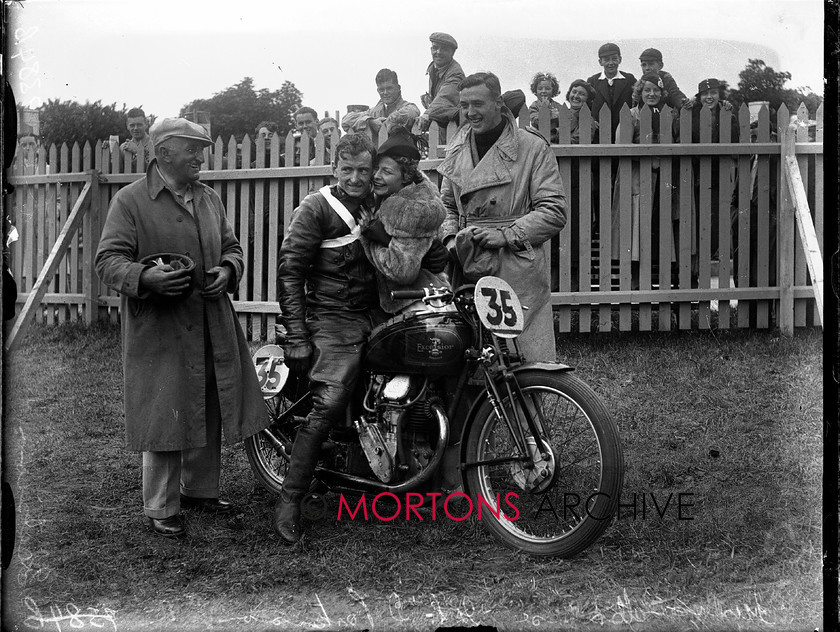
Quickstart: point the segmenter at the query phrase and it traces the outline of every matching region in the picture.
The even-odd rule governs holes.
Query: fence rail
[[[719,142],[711,142],[714,125],[706,111],[699,116],[700,142],[692,142],[692,113],[663,111],[658,122],[646,107],[639,114],[639,139],[634,143],[630,109],[622,110],[615,144],[610,142],[609,110],[604,107],[593,135],[594,119],[585,107],[577,117],[564,108],[553,148],[569,202],[567,227],[551,242],[552,294],[559,331],[657,330],[721,327],[782,327],[783,331],[821,323],[821,280],[813,265],[815,248],[821,252],[823,222],[823,107],[809,129],[809,112],[801,105],[791,126],[785,105],[778,110],[779,130],[774,133],[766,107],[752,127],[746,105],[737,112],[721,112]],[[9,248],[10,266],[19,288],[25,319],[50,323],[81,319],[118,318],[118,296],[99,282],[91,264],[109,202],[118,189],[144,175],[144,161],[132,164],[106,142],[20,152],[10,172],[15,192],[5,200],[7,213],[22,237]],[[336,138],[315,137],[313,153],[305,136],[300,145],[300,166],[280,166],[296,151],[292,134],[284,140],[219,139],[206,150],[202,180],[219,193],[243,248],[247,269],[233,301],[250,339],[265,339],[279,314],[276,273],[279,246],[299,199],[329,181]],[[436,169],[456,128],[432,125],[428,155],[420,166],[438,184]],[[794,205],[808,215],[814,232],[808,231],[794,212]],[[549,111],[540,112],[539,128],[549,129]],[[730,137],[730,116],[736,119],[737,138]],[[796,166],[798,182],[784,175]],[[14,334],[27,324],[18,316]],[[528,124],[525,110],[519,124]]]

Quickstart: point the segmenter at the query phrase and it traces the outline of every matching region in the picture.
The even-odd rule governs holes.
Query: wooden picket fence
[[[748,108],[744,105],[739,112],[721,114],[721,142],[712,144],[709,114],[700,115],[701,143],[691,144],[691,111],[678,111],[679,142],[673,141],[671,112],[663,111],[657,136],[647,107],[641,113],[641,142],[634,144],[627,135],[631,118],[627,107],[621,112],[618,140],[610,144],[610,111],[604,107],[599,118],[600,136],[591,141],[592,117],[586,107],[580,112],[580,144],[571,143],[568,110],[560,116],[559,143],[552,145],[569,200],[569,224],[552,243],[552,296],[560,332],[625,330],[666,331],[675,328],[780,327],[784,332],[821,323],[807,264],[813,257],[813,243],[804,249],[798,222],[810,222],[821,253],[823,228],[823,107],[817,110],[814,137],[809,139],[808,112],[802,105],[792,126],[787,108],[780,107],[778,134],[772,134],[768,111],[762,108],[752,143]],[[18,334],[31,320],[49,324],[74,320],[118,319],[119,295],[100,283],[93,270],[93,257],[110,200],[119,188],[143,175],[146,165],[126,163],[106,142],[20,151],[10,172],[15,191],[5,199],[6,213],[22,237],[8,248],[10,268],[18,284],[21,309],[13,331]],[[331,181],[331,162],[337,138],[326,139],[319,133],[314,140],[314,157],[306,138],[301,143],[300,166],[283,166],[283,157],[295,154],[292,133],[285,138],[218,141],[206,151],[202,180],[218,192],[244,250],[246,271],[233,301],[250,340],[269,338],[278,315],[277,268],[279,246],[299,199]],[[632,259],[630,187],[620,186],[617,229],[612,231],[614,173],[623,182],[630,182],[634,168],[639,174],[638,265]],[[457,126],[441,129],[432,124],[428,154],[420,166],[438,184],[436,169]],[[802,184],[794,201],[783,165],[797,165]],[[729,142],[727,117],[737,116],[740,142]],[[620,256],[612,257],[612,232],[618,235]],[[549,129],[549,111],[540,112],[540,129]],[[696,235],[691,235],[692,212],[698,215]],[[711,250],[713,230],[717,232],[718,254]],[[519,125],[528,125],[528,111],[523,108]],[[737,267],[733,267],[733,246],[738,247]],[[673,257],[653,258],[655,253],[674,253]],[[730,222],[730,208],[736,209],[734,224]],[[806,204],[799,217],[793,212]]]

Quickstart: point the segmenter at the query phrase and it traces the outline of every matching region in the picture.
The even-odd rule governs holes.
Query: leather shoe
[[[280,498],[276,501],[273,512],[272,526],[274,531],[278,536],[283,544],[289,546],[295,544],[301,539],[302,533],[300,521],[300,500],[296,498],[291,498],[285,495],[281,492]]]
[[[181,495],[180,500],[182,507],[190,508],[217,514],[230,512],[235,509],[235,505],[227,501],[221,500],[217,498],[197,498]]]
[[[147,524],[152,528],[154,532],[164,537],[174,538],[186,536],[186,531],[182,522],[180,515],[175,515],[159,519],[147,517]]]

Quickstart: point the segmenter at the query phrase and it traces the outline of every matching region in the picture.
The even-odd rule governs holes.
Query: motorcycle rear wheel
[[[281,394],[265,401],[267,412],[273,423],[258,433],[247,438],[244,442],[245,451],[252,471],[262,486],[275,495],[279,495],[288,469],[291,456],[291,448],[294,438],[294,429],[289,415],[285,415],[292,403]]]
[[[537,494],[529,492],[527,482],[534,473],[520,462],[510,461],[466,467],[465,481],[474,505],[478,507],[480,497],[484,509],[479,518],[502,545],[537,556],[571,557],[583,551],[598,539],[608,527],[616,511],[623,480],[623,457],[617,428],[608,410],[588,385],[570,373],[534,370],[520,373],[517,377],[530,409],[542,411],[539,416],[553,461],[550,477]],[[519,452],[508,427],[495,413],[488,400],[481,405],[468,434],[466,448],[467,463],[517,456]],[[513,410],[508,396],[500,403],[512,417]],[[502,512],[488,512],[487,506],[504,508]]]

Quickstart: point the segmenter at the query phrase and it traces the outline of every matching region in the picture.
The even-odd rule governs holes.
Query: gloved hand
[[[284,345],[284,362],[293,373],[304,376],[308,373],[311,363],[313,350],[309,342],[298,344],[290,344]]]
[[[377,219],[373,219],[362,231],[363,235],[372,242],[386,246],[390,244],[391,237],[385,230],[381,220]]]
[[[439,239],[435,238],[426,254],[424,256],[421,262],[421,267],[428,270],[433,273],[437,274],[444,271],[450,260],[450,255],[448,250],[444,247]]]

